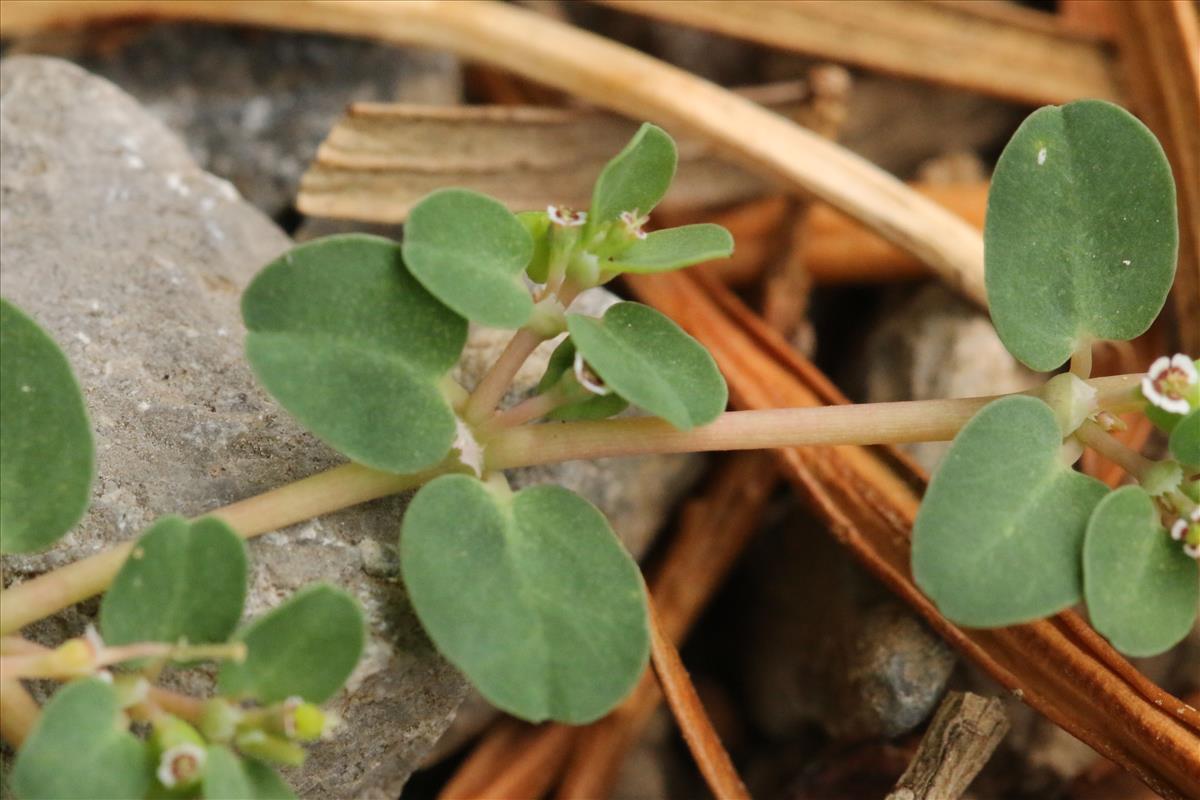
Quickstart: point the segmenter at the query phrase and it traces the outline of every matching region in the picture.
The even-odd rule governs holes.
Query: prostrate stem
[[[480,424],[490,416],[500,402],[515,376],[530,355],[547,337],[528,328],[522,328],[515,334],[497,360],[483,377],[467,401],[463,415],[467,422],[473,424]]]
[[[499,431],[487,444],[487,468],[495,470],[588,458],[655,453],[770,448],[805,445],[880,444],[951,439],[975,412],[996,397],[734,412],[726,414],[710,425],[683,432],[654,417],[523,426]],[[423,472],[409,475],[388,474],[349,463],[210,513],[223,520],[245,538],[422,485],[438,475],[462,468],[449,461]],[[127,542],[0,592],[0,634],[5,635],[103,591],[118,572],[134,543]],[[1100,409],[1121,407],[1129,401],[1141,375],[1125,375],[1091,380]]]
[[[518,427],[498,432],[488,444],[486,466],[494,470],[571,460],[662,453],[759,449],[814,445],[864,445],[951,440],[975,413],[999,396],[986,397],[729,412],[707,425],[682,432],[661,419],[647,417]],[[1100,408],[1124,402],[1136,383],[1136,375],[1091,380]],[[1037,396],[1040,389],[1026,393]]]
[[[571,402],[570,398],[559,392],[553,390],[528,398],[512,407],[496,413],[481,427],[485,433],[502,429],[515,427],[541,418],[549,414],[558,408]]]
[[[355,464],[346,464],[214,511],[208,515],[222,519],[245,539],[337,510],[416,487],[452,468],[443,466],[412,475],[395,475],[374,470]],[[9,634],[39,619],[103,591],[119,570],[134,545],[129,541],[0,592],[0,634]]]

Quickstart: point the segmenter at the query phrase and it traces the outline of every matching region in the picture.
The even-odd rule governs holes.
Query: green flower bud
[[[282,737],[269,734],[260,729],[251,729],[239,732],[235,739],[235,745],[245,755],[270,763],[294,766],[302,764],[305,758],[305,752],[301,746]]]
[[[199,723],[201,732],[209,741],[227,743],[233,739],[239,724],[245,716],[243,710],[236,705],[223,698],[214,698],[205,703],[201,719]]]

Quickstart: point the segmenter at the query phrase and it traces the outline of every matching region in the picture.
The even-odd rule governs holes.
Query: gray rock
[[[865,379],[865,402],[875,402],[980,396],[1027,390],[1040,382],[1040,376],[1021,365],[1004,347],[986,313],[939,284],[927,284],[913,293],[905,295],[883,317],[868,336],[862,369]],[[929,442],[902,446],[926,469],[933,469],[948,449],[949,442]]]
[[[763,532],[753,546],[747,565],[749,623],[745,635],[744,660],[750,711],[758,725],[770,735],[781,739],[794,735],[807,723],[819,723],[834,739],[851,740],[897,736],[914,728],[934,711],[954,667],[955,657],[948,647],[851,560],[848,554],[801,510],[789,506],[782,522]]]
[[[182,135],[200,166],[231,181],[241,194],[276,219],[291,208],[302,174],[346,105],[357,100],[443,104],[456,103],[461,93],[461,76],[456,57],[444,52],[410,49],[334,36],[194,24],[162,23],[126,26],[108,34],[108,41],[121,37],[116,46],[96,47],[97,35],[76,40],[54,35],[20,43],[23,51],[49,50],[72,59],[87,69],[109,79],[142,102],[152,114]]]
[[[78,528],[47,553],[3,559],[5,584],[20,581],[133,537],[162,513],[196,515],[323,470],[343,460],[300,428],[258,388],[241,354],[240,291],[259,268],[288,247],[290,240],[225,181],[200,170],[181,142],[120,89],[61,60],[16,56],[0,62],[0,253],[4,296],[31,313],[63,347],[84,388],[96,438],[99,468],[91,508]],[[436,653],[420,629],[397,579],[393,548],[405,499],[393,497],[267,534],[252,541],[253,578],[247,613],[258,614],[313,580],[333,581],[355,594],[368,614],[371,635],[365,657],[332,708],[345,722],[334,739],[314,747],[305,768],[289,777],[303,796],[391,798],[450,722],[467,688],[461,676]],[[599,501],[618,529],[644,533],[657,525],[694,461],[664,458],[653,462],[624,462],[618,470],[595,466],[548,472]],[[40,640],[50,642],[79,633],[96,607],[86,603],[32,629]],[[624,481],[637,481],[633,492],[621,492]]]

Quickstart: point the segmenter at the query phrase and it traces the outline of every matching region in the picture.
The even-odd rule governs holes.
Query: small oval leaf
[[[38,720],[18,753],[10,778],[12,791],[23,800],[128,800],[142,797],[150,787],[151,766],[147,746],[127,730],[116,692],[111,685],[96,679],[74,681],[61,688],[44,707]]]
[[[718,225],[705,223],[689,225],[657,231],[648,234],[644,240],[637,241],[606,265],[607,269],[620,272],[647,274],[669,271],[689,266],[713,259],[728,258],[734,250],[733,238],[729,231]]]
[[[521,221],[496,200],[478,193],[462,189],[447,189],[431,193],[413,208],[404,229],[403,257],[410,271],[426,289],[461,316],[484,325],[501,328],[518,328],[528,320],[533,310],[532,298],[521,277],[534,252],[533,239]]]
[[[357,664],[363,649],[365,636],[364,619],[357,602],[347,593],[326,584],[317,584],[301,590],[269,613],[255,620],[236,635],[235,639],[245,642],[249,652],[243,663],[224,662],[217,680],[220,693],[237,697],[252,697],[264,703],[273,703],[295,695],[313,703],[325,702],[342,686]]]
[[[611,306],[601,320],[573,313],[566,316],[571,338],[591,368],[620,396],[684,430],[710,422],[722,413],[727,404],[727,386],[709,352],[671,320],[654,309],[637,303],[623,302]]]
[[[55,343],[33,320],[8,302],[0,299],[0,553],[28,552],[46,547],[68,531],[80,519],[88,505],[94,466],[92,435],[81,391],[64,354]]]
[[[429,294],[405,269],[399,245],[379,237],[356,234],[329,237],[299,246],[263,269],[246,290],[241,306],[248,331],[246,353],[258,378],[273,396],[309,430],[354,461],[385,471],[408,473],[436,464],[449,452],[456,430],[455,416],[436,384],[456,362],[466,341],[466,321]]]
[[[1149,495],[1138,486],[1126,486],[1108,495],[1096,507],[1088,524],[1083,555],[1085,598],[1093,626],[1124,654],[1137,657],[1154,655],[1173,647],[1190,632],[1195,622],[1200,594],[1200,578],[1195,560],[1185,555],[1181,547],[1159,523],[1158,513]]]
[[[1169,165],[1156,138],[1140,121],[1116,105],[1098,100],[1085,100],[1037,110],[1023,122],[1003,152],[992,179],[984,234],[987,294],[993,322],[1006,348],[1027,366],[1040,371],[1052,370],[1064,363],[1077,347],[1096,339],[1129,340],[1145,331],[1161,310],[1175,273],[1178,238],[1175,191]]]
[[[610,711],[635,685],[647,663],[649,644],[644,589],[636,565],[616,538],[602,514],[584,499],[558,486],[538,486],[507,496],[467,476],[453,475],[437,478],[419,491],[406,512],[401,540],[401,560],[404,582],[420,620],[439,650],[467,675],[489,702],[531,722],[552,719],[576,725],[591,721]]]
[[[191,523],[179,516],[167,516],[156,521],[138,542],[101,601],[100,626],[105,642],[116,645],[138,642],[177,642],[184,640],[191,644],[223,643],[235,629],[242,613],[247,586],[247,556],[243,540],[226,524],[210,516]]]
[[[675,174],[677,157],[674,141],[663,129],[645,122],[624,149],[604,167],[594,186],[588,221],[589,230],[598,225],[617,219],[622,212],[635,210],[643,215],[649,214],[666,193]]]
[[[1028,396],[1010,396],[989,403],[964,426],[928,487],[913,528],[912,566],[916,582],[949,620],[972,627],[996,627],[1024,622],[1050,615],[1078,601],[1082,590],[1080,555],[1089,515],[1108,489],[1102,483],[1072,470],[1060,460],[1061,434],[1053,412],[1044,402]]]

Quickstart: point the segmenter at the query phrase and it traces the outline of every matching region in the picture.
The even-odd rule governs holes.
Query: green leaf
[[[551,248],[548,234],[549,228],[549,218],[546,212],[542,211],[519,212],[516,216],[531,238],[533,243],[533,251],[526,268],[526,272],[531,280],[538,284],[547,282]]]
[[[1131,656],[1149,656],[1165,651],[1179,642],[1189,633],[1196,619],[1200,590],[1197,562],[1186,555],[1180,546],[1159,523],[1159,515],[1149,495],[1138,486],[1126,486],[1108,495],[1096,507],[1088,524],[1083,556],[1085,597],[1092,625],[1120,651]]]
[[[1170,451],[1175,458],[1184,464],[1195,467],[1200,467],[1200,408],[1197,408],[1177,423],[1171,434],[1169,442]]]
[[[12,791],[23,800],[55,799],[104,800],[126,800],[143,796],[150,786],[151,769],[146,745],[128,731],[114,687],[95,679],[74,681],[61,688],[43,708],[41,716],[18,753],[10,778]]]
[[[635,210],[643,215],[648,214],[664,196],[674,176],[677,160],[675,144],[669,135],[659,127],[645,122],[625,148],[604,167],[594,186],[588,221],[588,230],[593,230],[596,226],[617,219],[622,212]]]
[[[610,307],[601,320],[577,314],[566,315],[571,338],[592,369],[620,396],[684,430],[710,422],[722,413],[727,404],[727,387],[712,357],[703,346],[660,312],[638,303],[623,302]]]
[[[207,800],[293,800],[296,796],[271,767],[253,759],[240,757],[228,748],[220,745],[209,746],[203,785],[203,797]]]
[[[615,392],[605,395],[592,395],[581,401],[562,406],[549,414],[546,418],[563,421],[604,419],[619,413],[628,407],[628,402]],[[567,337],[554,350],[548,362],[547,369],[537,388],[538,393],[548,392],[565,378],[577,387],[579,382],[574,379],[573,373],[576,351],[571,338]]]
[[[248,653],[244,663],[224,662],[217,681],[220,693],[237,697],[249,696],[267,704],[296,696],[313,703],[325,702],[342,686],[357,664],[364,646],[364,619],[357,602],[348,594],[327,584],[315,584],[300,591],[272,611],[249,624],[234,638],[246,642]]]
[[[64,534],[78,521],[86,509],[90,495],[94,457],[91,431],[82,395],[64,353],[34,321],[8,302],[0,299],[0,553],[27,552],[44,548]]]
[[[1082,588],[1080,555],[1089,514],[1108,490],[1102,483],[1072,470],[1060,460],[1061,433],[1052,410],[1040,400],[1024,396],[1010,396],[989,403],[961,430],[927,490],[913,529],[913,572],[919,586],[951,621],[973,627],[1005,626],[1048,616],[1078,601]]]
[[[247,557],[244,542],[228,525],[210,516],[192,523],[178,516],[167,516],[157,520],[140,539],[101,601],[100,626],[105,642],[116,645],[147,641],[174,643],[183,640],[193,644],[224,642],[236,627],[243,610],[247,579]]]
[[[646,274],[669,271],[714,259],[730,257],[734,248],[734,241],[729,231],[718,225],[706,223],[689,225],[657,231],[648,234],[644,240],[637,241],[605,267],[613,271]]]
[[[402,263],[400,247],[384,238],[354,234],[324,238],[295,248],[262,270],[245,292],[241,306],[248,330],[247,356],[257,376],[276,399],[314,434],[353,460],[374,468],[399,473],[413,472],[437,463],[449,452],[457,429],[454,415],[437,384],[457,361],[465,343],[467,322],[444,306],[413,278]]]
[[[1084,100],[1037,110],[1024,121],[1003,152],[993,175],[984,234],[987,294],[993,322],[1007,349],[1026,365],[1041,372],[1058,368],[1079,345],[1098,339],[1129,340],[1144,332],[1158,315],[1174,277],[1178,238],[1174,183],[1161,145],[1144,125],[1123,109],[1104,101]]]
[[[582,498],[558,486],[538,486],[513,494],[490,488],[469,476],[453,475],[437,478],[419,491],[404,516],[400,556],[404,581],[420,621],[441,652],[464,672],[487,699],[504,710],[531,721],[550,719],[576,724],[592,721],[611,710],[634,686],[647,663],[649,643],[644,590],[636,565],[619,543],[602,514]]]
[[[463,317],[487,326],[502,328],[518,328],[528,320],[533,310],[532,297],[521,276],[534,254],[534,243],[525,226],[499,202],[484,195],[461,189],[447,189],[431,193],[412,209],[404,230],[403,257],[410,271],[427,290]]]

